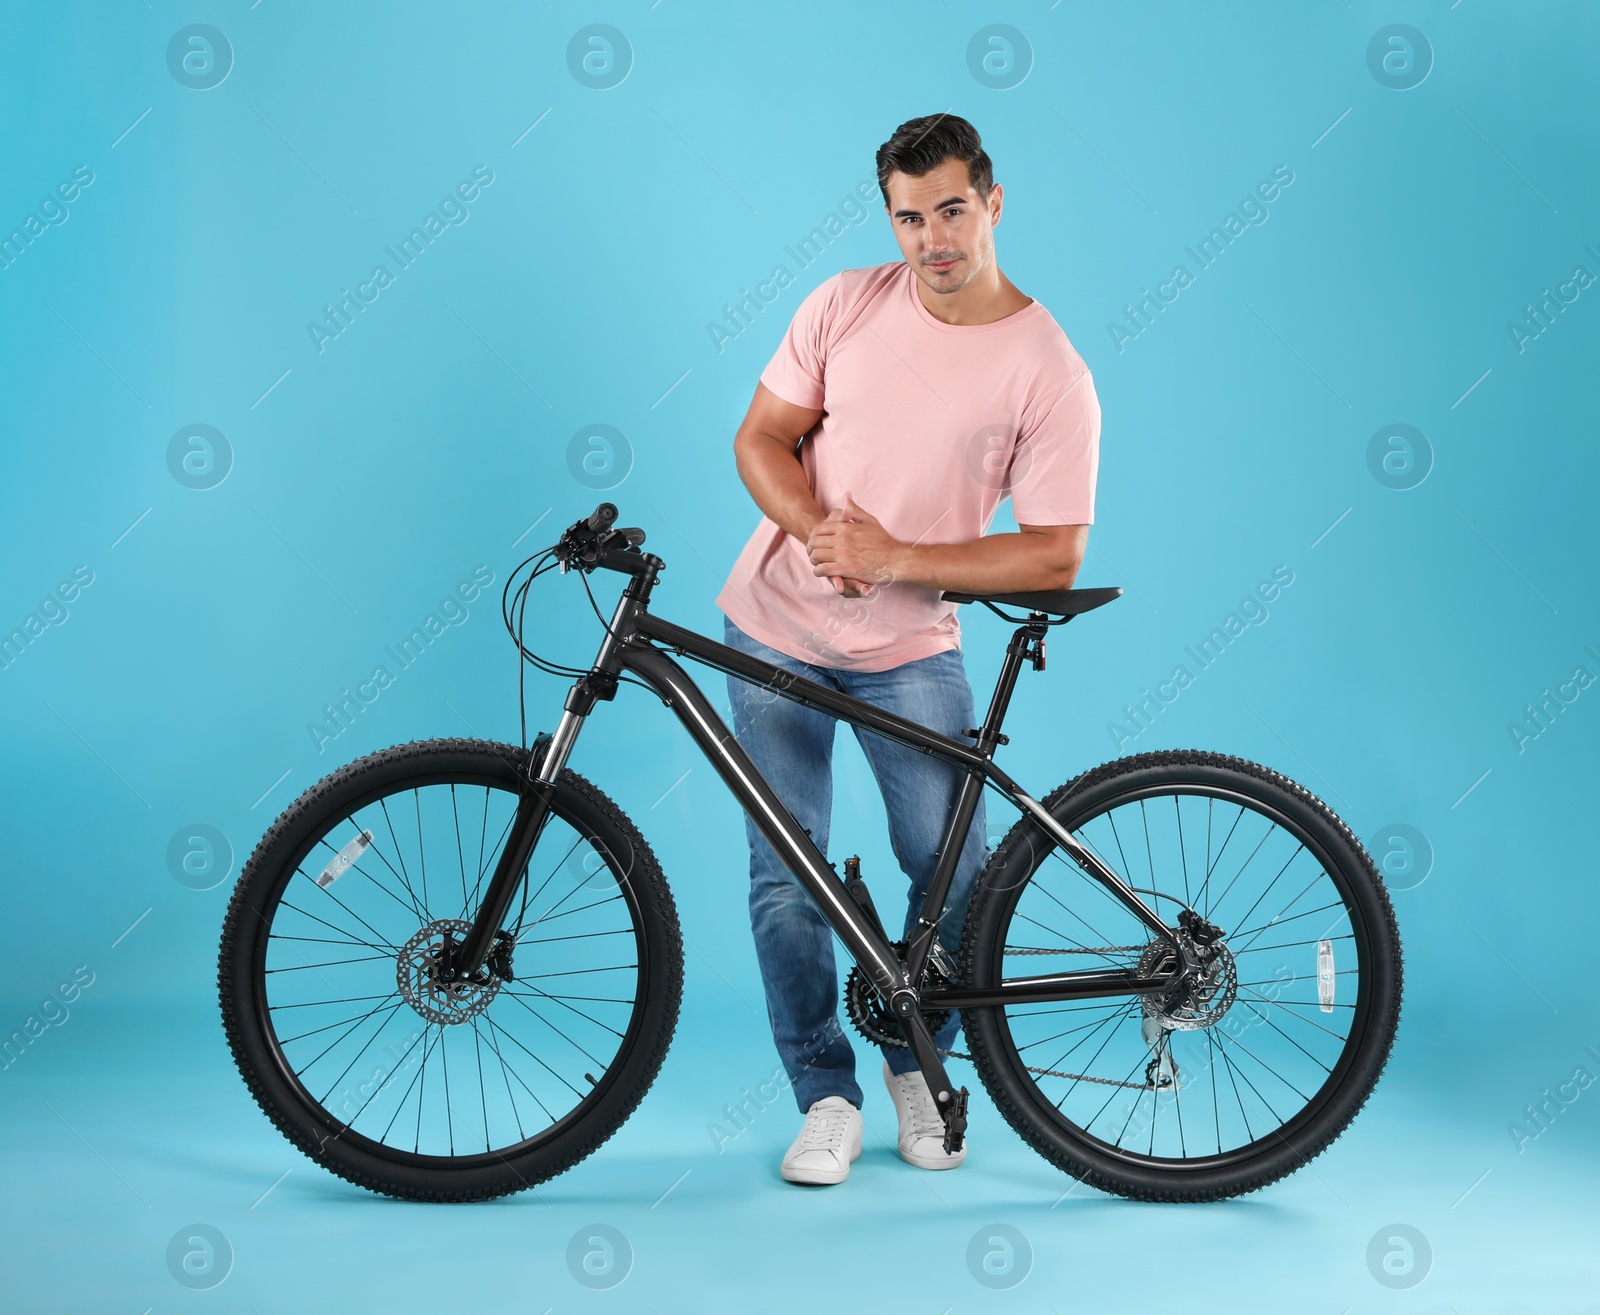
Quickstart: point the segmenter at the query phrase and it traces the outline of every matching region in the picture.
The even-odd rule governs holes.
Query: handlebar
[[[617,506],[603,501],[591,515],[576,522],[565,531],[553,549],[563,571],[575,566],[587,572],[600,567],[641,575],[654,563],[659,567],[659,560],[637,551],[646,540],[645,530],[635,527],[613,528],[618,515]]]

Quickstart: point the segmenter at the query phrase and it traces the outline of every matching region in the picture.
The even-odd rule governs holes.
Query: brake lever
[[[566,573],[572,565],[575,557],[581,569],[589,570],[597,565],[601,556],[611,549],[627,550],[636,549],[646,541],[645,530],[635,527],[619,527],[596,533],[589,528],[587,521],[580,520],[568,529],[554,548],[562,573]]]

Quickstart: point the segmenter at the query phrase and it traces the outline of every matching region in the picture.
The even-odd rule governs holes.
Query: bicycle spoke
[[[1200,891],[1201,896],[1207,895],[1212,874],[1220,863],[1231,839],[1246,811],[1243,805],[1239,805],[1237,814],[1222,845],[1218,850],[1214,860],[1210,858],[1210,824],[1208,808],[1208,860],[1206,873]],[[1205,901],[1204,915],[1209,919],[1214,905],[1210,900]]]
[[[458,863],[460,872],[463,902],[463,909],[467,906],[469,899],[467,888],[464,857],[461,838],[459,813],[457,802],[455,785],[452,781],[450,785],[450,794],[458,854]]]
[[[474,1050],[477,1066],[480,1095],[480,1106],[484,1131],[485,1149],[486,1153],[491,1150],[486,1091],[485,1092],[482,1062],[482,1043],[475,1019],[472,1020],[474,1039]]]
[[[449,1139],[450,1155],[454,1155],[453,1113],[450,1092],[448,1066],[448,1048],[444,1043],[443,1031],[441,1028],[441,1038],[440,1051],[443,1074],[445,1097],[445,1109]],[[464,885],[464,867],[463,869],[463,887]]]
[[[431,910],[431,906],[427,891],[427,880],[425,850],[422,833],[422,821],[419,789],[414,787],[413,791],[416,823],[418,836],[418,847],[423,897],[423,906],[425,911]],[[419,1098],[419,1123],[420,1121],[420,1096]]]
[[[348,1023],[356,1025],[370,1017],[384,1006],[379,1005],[352,1019],[341,1019],[293,1036],[280,1038],[278,1043],[283,1046],[287,1046],[301,1039],[342,1026]]]
[[[616,894],[590,904],[576,907],[554,915],[541,917],[534,925],[539,925],[562,918],[566,918],[603,905],[625,899],[621,894]],[[519,939],[519,943],[525,944],[531,942],[523,941]]]
[[[1272,833],[1272,829],[1269,824],[1269,829],[1264,833],[1256,847],[1238,870],[1221,895],[1214,902],[1210,907],[1220,910],[1223,902],[1253,861]]]
[[[358,922],[369,930],[379,944],[388,945],[387,938],[366,920],[349,908],[339,896],[334,893],[331,886],[326,887],[316,886],[317,889],[352,916]],[[303,873],[303,868],[296,871]]]
[[[387,809],[387,801],[384,797],[378,800],[395,849],[396,859],[400,862],[402,875],[407,888],[412,894],[413,901],[417,903],[419,909],[425,910],[425,901],[417,901],[415,891],[411,884],[404,860],[403,851],[394,828],[392,820]]]
[[[582,933],[546,938],[518,941],[519,947],[528,945],[551,944],[566,941],[586,939],[605,936],[624,935],[633,935],[633,928],[626,928],[596,932]]]
[[[1146,842],[1147,854],[1150,876],[1150,885],[1152,889],[1157,887],[1147,813],[1144,799],[1140,798],[1139,803]]]
[[[1346,1039],[1346,1034],[1339,1033],[1315,1020],[1296,1013],[1287,1013],[1284,1017],[1297,1020],[1315,1028],[1334,1038],[1342,1044]],[[1261,995],[1259,992],[1251,991],[1246,992],[1262,1003],[1281,1004],[1279,1000]]]
[[[425,1096],[427,1064],[436,1043],[430,1040],[425,1047],[419,1071],[417,1111],[413,1153],[420,1151],[422,1114]],[[444,1027],[440,1024],[437,1043],[443,1044]]]
[[[332,967],[355,963],[370,962],[389,958],[390,956],[381,954],[372,956],[313,964],[308,963],[281,968],[265,969],[266,974],[273,974],[311,970],[328,967]]]
[[[534,994],[537,998],[548,1000],[565,1008],[606,1031],[610,1032],[620,1040],[625,1034],[587,1013],[567,1003],[565,998],[535,990]],[[501,993],[520,999],[520,993],[503,987]],[[632,1000],[623,1002],[633,1004]]]
[[[514,1068],[509,1070],[511,1076],[516,1078],[518,1083],[544,1112],[550,1120],[553,1125],[556,1121],[556,1117],[548,1108],[540,1098],[531,1088]],[[484,1019],[489,1025],[492,1032],[498,1033],[506,1039],[511,1041],[526,1052],[526,1047],[524,1047],[495,1023],[485,1015]],[[527,1052],[534,1059],[542,1064],[542,1061],[538,1061],[537,1056],[532,1056],[531,1052]]]
[[[390,1014],[386,1015],[372,1035],[335,1079],[326,1092],[319,1099],[318,1103],[325,1106],[328,1098],[349,1073],[351,1069],[367,1051],[394,1013],[403,1005],[403,1001],[398,1001],[391,1010]],[[318,1060],[322,1057],[319,1053]],[[327,1054],[326,1050],[321,1054]]]
[[[519,1004],[547,1027],[560,1036],[592,1062],[603,1065],[603,1061],[599,1059],[547,1019],[521,997],[513,997]]]
[[[1245,953],[1260,953],[1316,945],[1322,940],[1354,940],[1354,933],[1344,933],[1337,936],[1314,938],[1302,941],[1275,945],[1263,946],[1252,945],[1245,949],[1233,949],[1236,958]]]
[[[496,1030],[500,1035],[523,1051],[532,1059],[581,1099],[583,1094],[549,1065],[514,1036],[501,1027],[492,1019],[488,1019],[490,1026]]]
[[[1220,1123],[1220,1106],[1218,1100],[1216,1081],[1216,1049],[1209,1029],[1205,1033],[1208,1050],[1208,1067],[1211,1083],[1213,1118],[1217,1144],[1216,1153],[1221,1156],[1223,1150]]]
[[[1273,1068],[1258,1057],[1236,1037],[1229,1036],[1225,1033],[1221,1033],[1222,1041],[1226,1050],[1226,1043],[1229,1042],[1275,1078],[1283,1085],[1287,1087],[1304,1101],[1311,1099],[1306,1093],[1302,1092]],[[1284,1120],[1273,1110],[1274,1117],[1279,1117],[1280,1125]]]
[[[1252,1006],[1247,1005],[1253,1014],[1286,1039],[1297,1049],[1327,1074],[1331,1074],[1332,1067],[1324,1064],[1274,1023],[1271,1019]]]
[[[1280,916],[1269,922],[1253,929],[1248,933],[1241,933],[1252,935],[1257,938],[1266,930],[1286,925],[1290,922],[1319,913],[1331,908],[1343,908],[1342,901],[1336,900],[1328,904],[1317,907],[1289,917]],[[1246,942],[1246,949],[1250,948],[1250,943]]]
[[[360,861],[352,861],[348,868],[363,876],[407,912],[408,915],[417,916],[417,910],[361,866]],[[341,852],[324,839],[317,842],[336,856]],[[329,890],[328,886],[322,889]]]
[[[395,1121],[403,1110],[411,1091],[415,1087],[421,1076],[423,1066],[419,1065],[418,1071],[402,1095],[394,1113],[378,1139],[382,1141],[386,1138]],[[414,1051],[419,1044],[424,1044],[424,1058],[427,1050],[426,1040],[428,1033],[425,1028],[412,1042],[402,1057],[401,1064]],[[381,1085],[364,1104],[347,1126],[353,1126],[354,1123],[382,1090]]]
[[[1084,943],[1054,928],[1048,927],[1031,916],[1024,914],[1015,915],[1050,935],[1057,936],[1079,950],[1088,950]],[[1105,937],[1096,937],[1103,941]]]
[[[603,972],[618,971],[637,968],[638,964],[628,964],[597,968],[582,969],[524,975],[520,976],[519,980],[525,981],[547,979],[547,978]]]
[[[538,888],[530,895],[526,894],[526,885],[523,905],[524,913],[529,904],[536,904],[539,897],[576,850],[579,844],[583,843],[583,837],[579,835],[563,856],[550,871]],[[519,917],[518,933],[520,936],[521,920]]]
[[[316,1007],[331,1004],[342,1004],[355,1003],[377,999],[392,999],[395,993],[390,992],[384,994],[348,997],[337,997],[327,1000],[300,1002],[289,1004],[269,1004],[269,1010],[274,1014],[282,1010]]]
[[[1123,1019],[1136,1002],[1128,1002],[1122,1010],[1102,1021],[1101,1026],[1114,1025]],[[1093,1038],[1092,1032],[1089,1037],[1083,1039],[1068,1050],[1054,1063],[1047,1067],[1055,1070],[1072,1052]],[[1084,1067],[1090,1068],[1112,1039],[1114,1032],[1109,1033]],[[1079,1084],[1081,1076],[1073,1079],[1071,1084],[1056,1103],[1059,1110],[1061,1104]]]
[[[365,942],[339,938],[323,938],[294,936],[277,933],[269,933],[269,939],[290,942],[345,945],[357,948],[370,948],[397,952],[397,947],[383,947],[370,945]]]
[[[407,900],[400,901],[413,916],[421,916],[420,907],[417,903],[415,894],[405,876],[394,868],[374,838],[367,841],[367,846],[384,864],[400,883],[401,887],[406,891]],[[357,825],[352,817],[345,820],[359,837],[372,836],[371,831]],[[320,843],[333,850],[325,837]],[[376,879],[362,872],[377,884]]]
[[[1117,1096],[1117,1090],[1113,1089],[1101,1106],[1084,1126],[1086,1130],[1091,1129],[1100,1116]],[[1135,1059],[1133,1064],[1122,1077],[1121,1082],[1128,1082],[1144,1061],[1142,1057]],[[1128,1119],[1129,1122],[1138,1105],[1137,1097],[1130,1108]],[[1116,1144],[1120,1145],[1121,1136],[1125,1134],[1127,1122],[1118,1136],[1118,1140]]]
[[[519,1140],[526,1140],[526,1135],[516,1103],[515,1096],[510,1084],[510,1078],[504,1058],[499,1049],[497,1042],[492,1033],[488,1039],[490,1046],[501,1066],[501,1071],[509,1103],[518,1129]],[[477,1018],[471,1021],[476,1035],[479,1031]]]
[[[1275,887],[1289,866],[1305,849],[1303,844],[1297,846],[1295,851],[1285,863],[1269,884],[1256,899],[1245,913],[1235,920],[1240,923],[1245,923]],[[1307,889],[1324,875],[1319,869],[1318,876],[1313,878],[1306,888]],[[1289,905],[1284,906],[1283,913],[1296,901],[1291,901]],[[1275,917],[1272,922],[1278,921]],[[1300,898],[1297,894],[1296,899]]]
[[[1074,1028],[1067,1029],[1036,1041],[1031,1041],[1026,1044],[1015,1046],[1019,1054],[1036,1046],[1047,1044],[1069,1035],[1098,1025],[1097,1021],[1081,1024]]]
[[[1173,800],[1178,832],[1178,845],[1182,866],[1186,906],[1192,906],[1189,878],[1183,835],[1181,813],[1178,796],[1174,793]]]

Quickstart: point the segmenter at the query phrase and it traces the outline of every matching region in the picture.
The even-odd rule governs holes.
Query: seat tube
[[[939,853],[939,861],[929,884],[907,951],[906,961],[908,976],[914,981],[918,980],[930,954],[944,907],[984,786],[984,777],[979,771],[969,771],[962,784],[951,814]]]
[[[985,782],[983,774],[969,769],[954,804],[939,853],[939,859],[907,948],[906,965],[912,980],[918,980],[930,956],[945,903]],[[974,730],[977,751],[990,759],[997,744],[1005,742],[1000,730],[1022,665],[1032,641],[1043,634],[1043,628],[1032,620],[1015,631],[1008,645],[983,724]]]

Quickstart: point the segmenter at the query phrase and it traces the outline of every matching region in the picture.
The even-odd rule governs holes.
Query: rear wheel
[[[1187,906],[1224,931],[1205,978],[1172,995],[1082,1000],[963,1010],[964,1028],[980,1078],[1011,1126],[1052,1163],[1095,1187],[1144,1200],[1212,1200],[1254,1190],[1293,1171],[1336,1140],[1366,1100],[1387,1060],[1401,1008],[1401,954],[1391,905],[1367,852],[1336,815],[1311,793],[1267,768],[1208,752],[1174,751],[1131,757],[1091,770],[1042,801],[1060,823],[1136,888],[1170,926]],[[996,849],[982,875],[965,925],[961,977],[975,987],[1044,973],[1111,967],[1154,968],[1168,949],[1026,817]]]
[[[504,924],[511,938],[481,986],[441,983],[431,969],[447,939],[463,939],[510,828],[529,757],[521,748],[476,741],[443,739],[389,749],[352,763],[311,788],[275,822],[242,871],[226,919],[218,968],[222,1014],[236,1061],[257,1102],[285,1135],[317,1162],[355,1183],[400,1197],[437,1201],[482,1199],[520,1190],[566,1170],[606,1142],[635,1108],[658,1073],[675,1026],[682,989],[682,950],[674,903],[654,856],[631,822],[595,787],[569,771],[561,772],[551,813]]]

